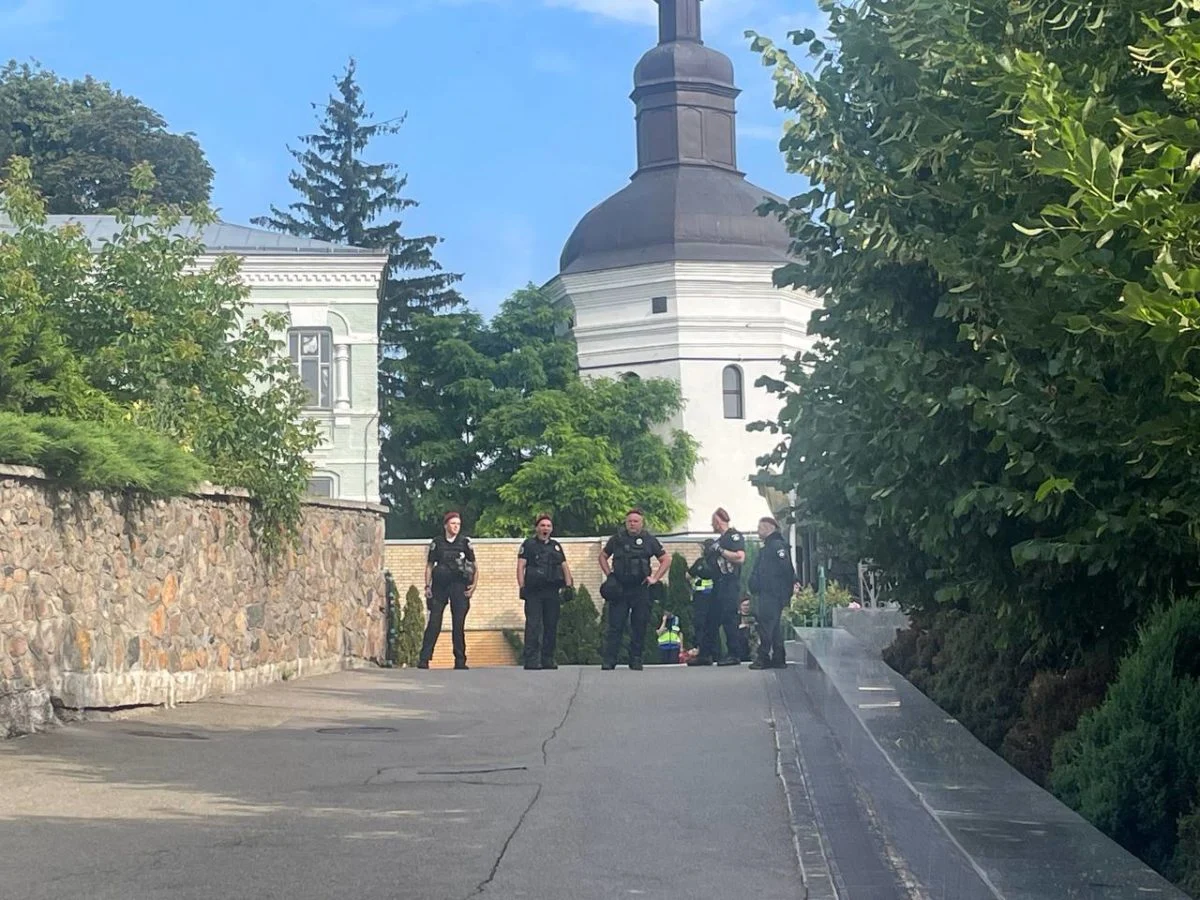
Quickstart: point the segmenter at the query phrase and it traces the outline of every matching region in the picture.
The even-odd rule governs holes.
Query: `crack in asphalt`
[[[509,848],[542,795],[543,784],[539,782],[529,804],[520,816],[501,848],[486,879],[484,879],[468,897],[475,897],[483,894],[494,881],[497,875]],[[581,668],[561,719],[542,743],[541,750],[544,766],[548,764],[548,749],[550,744],[557,736],[568,720],[581,689],[584,670]]]
[[[508,851],[510,846],[542,794],[543,786],[539,783],[530,802],[518,819],[515,825],[502,846],[492,866],[489,875],[475,889],[467,898],[482,895],[493,882]]]
[[[559,732],[565,724],[572,710],[581,688],[584,669],[580,667],[575,686],[569,699],[565,710],[561,720],[552,730],[548,737],[544,740],[541,746],[541,750],[543,759],[543,766],[548,765],[548,746],[557,736]]]

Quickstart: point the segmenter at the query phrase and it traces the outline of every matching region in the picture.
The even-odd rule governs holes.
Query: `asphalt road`
[[[67,727],[0,744],[0,893],[2,900],[134,900],[404,898],[459,900],[476,897],[596,900],[627,897],[799,899],[803,893],[791,816],[776,764],[773,680],[793,673],[650,667],[645,671],[478,669],[470,671],[362,671],[287,683],[226,699],[114,720]]]

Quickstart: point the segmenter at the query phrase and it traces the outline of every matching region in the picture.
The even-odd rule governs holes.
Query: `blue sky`
[[[402,133],[374,144],[372,157],[398,162],[409,175],[409,194],[422,204],[405,217],[407,233],[436,233],[445,239],[437,254],[446,269],[464,273],[463,293],[474,306],[489,314],[505,296],[531,280],[540,283],[555,275],[559,253],[573,226],[588,209],[625,184],[635,165],[631,72],[639,56],[656,42],[654,0],[207,0],[201,4],[172,0],[0,0],[0,59],[36,60],[67,78],[90,74],[144,101],[164,115],[173,130],[195,132],[216,171],[214,202],[228,221],[241,223],[293,198],[285,179],[293,161],[284,148],[316,123],[310,103],[324,100],[350,55],[356,57],[367,104],[381,120],[408,112]],[[739,164],[754,183],[789,196],[802,190],[797,177],[786,173],[777,145],[783,117],[773,106],[770,76],[741,35],[748,27],[782,41],[788,29],[818,23],[815,0],[704,0],[705,42],[731,55],[743,93],[739,101]]]

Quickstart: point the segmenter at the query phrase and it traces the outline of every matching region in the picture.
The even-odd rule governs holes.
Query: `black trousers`
[[[460,581],[455,580],[447,583],[434,584],[432,598],[428,603],[428,619],[424,635],[420,658],[421,662],[428,663],[433,655],[436,644],[442,628],[445,607],[450,604],[452,619],[452,638],[454,658],[456,666],[466,665],[465,622],[470,606],[470,601],[465,595],[466,585]]]
[[[667,647],[659,646],[660,663],[664,665],[678,664],[680,657],[680,647]]]
[[[607,602],[607,635],[602,659],[605,666],[615,666],[627,621],[630,629],[629,663],[642,663],[644,641],[651,608],[648,585],[644,584],[623,586],[617,600]]]
[[[713,604],[713,592],[711,591],[693,593],[693,624],[695,645],[698,657],[713,658],[717,652],[710,646],[711,636],[709,630],[709,621]]]
[[[791,598],[775,598],[763,596],[759,598],[757,624],[760,641],[758,659],[759,663],[781,666],[786,663],[786,655],[784,643],[784,632],[781,615]]]
[[[742,642],[739,627],[739,582],[735,577],[718,582],[711,593],[709,607],[705,622],[705,637],[701,644],[700,655],[714,660],[718,658],[720,651],[720,629],[724,630],[727,656],[740,660],[743,655]]]
[[[544,588],[532,589],[526,588],[524,605],[526,621],[524,637],[524,667],[531,668],[551,665],[555,660],[557,632],[561,609],[561,591],[557,588]]]

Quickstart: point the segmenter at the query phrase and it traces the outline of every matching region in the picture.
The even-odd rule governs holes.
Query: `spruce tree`
[[[397,506],[405,492],[395,456],[400,442],[388,437],[414,413],[429,407],[428,387],[405,370],[400,361],[411,352],[414,317],[448,312],[464,304],[456,286],[462,275],[444,272],[433,253],[441,238],[432,235],[406,236],[398,214],[418,206],[417,201],[404,194],[408,179],[394,162],[368,162],[363,155],[373,140],[400,132],[405,116],[377,123],[366,107],[356,77],[356,64],[352,58],[325,105],[312,104],[322,114],[317,132],[302,136],[300,149],[287,148],[298,164],[288,181],[301,198],[282,209],[272,206],[270,215],[255,218],[252,223],[293,235],[359,247],[387,249],[390,253],[379,303],[380,366],[379,370],[381,422],[384,435],[381,465],[381,488],[385,501]]]
[[[301,198],[284,209],[272,206],[270,215],[254,218],[252,223],[297,236],[360,247],[388,249],[391,254],[380,299],[379,322],[381,344],[385,351],[397,350],[414,314],[436,312],[461,305],[462,299],[455,287],[462,275],[444,272],[432,252],[442,238],[431,235],[412,237],[403,235],[401,219],[386,216],[416,207],[419,202],[403,194],[408,179],[394,162],[372,163],[364,160],[364,150],[378,137],[397,134],[404,124],[405,115],[377,124],[365,104],[356,76],[356,63],[352,58],[326,103],[317,132],[300,137],[302,149],[287,148],[300,166],[289,175],[289,182]]]

